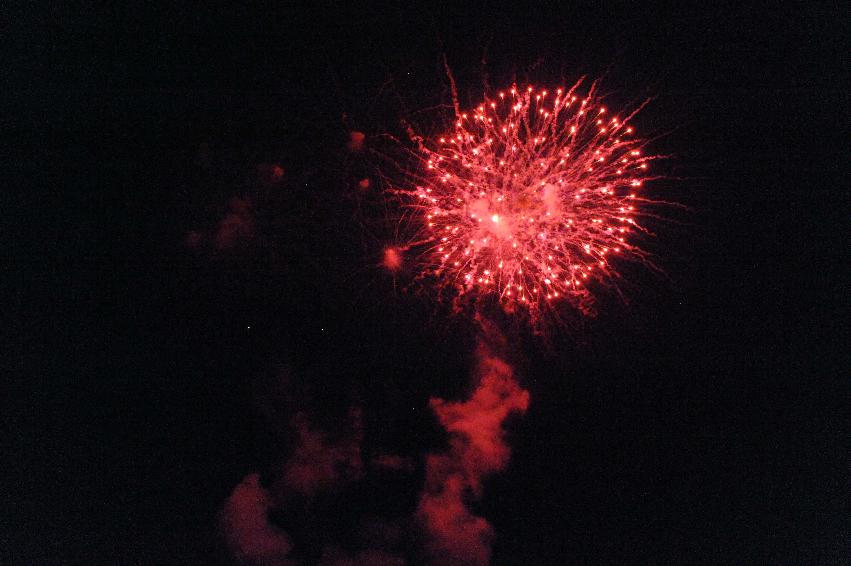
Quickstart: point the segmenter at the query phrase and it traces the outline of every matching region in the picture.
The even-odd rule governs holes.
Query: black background
[[[364,407],[365,454],[398,453],[418,458],[444,441],[426,406],[430,395],[461,396],[468,390],[474,335],[470,324],[422,295],[405,293],[378,265],[388,223],[379,201],[354,197],[353,184],[377,165],[346,151],[349,130],[364,131],[369,145],[407,119],[429,133],[439,130],[451,99],[442,60],[445,53],[465,107],[480,100],[485,75],[492,85],[573,83],[580,75],[602,76],[615,105],[652,97],[637,126],[660,137],[652,147],[673,157],[662,166],[669,178],[652,184],[654,195],[687,205],[651,227],[665,278],[633,266],[624,267],[628,305],[603,295],[595,319],[573,321],[545,342],[508,323],[521,382],[533,395],[528,415],[511,423],[512,463],[489,482],[476,509],[495,525],[494,564],[829,564],[849,561],[849,409],[847,308],[848,222],[848,13],[838,2],[778,6],[648,5],[623,11],[583,3],[504,8],[488,3],[383,7],[244,8],[225,12],[185,7],[116,8],[110,13],[69,6],[10,14],[5,63],[7,214],[3,275],[11,310],[6,362],[0,563],[228,564],[215,530],[215,515],[241,477],[285,459],[289,445],[261,410],[271,384],[287,375],[320,425],[333,430],[351,403]],[[360,482],[334,503],[335,513],[311,525],[333,538],[371,506],[402,514],[414,508],[421,476],[387,487]],[[231,197],[247,195],[254,201],[258,233],[251,243],[226,253],[189,249],[182,243],[189,230],[214,230]],[[259,193],[251,174],[259,163],[284,167],[283,196]],[[213,162],[203,166],[202,143]]]

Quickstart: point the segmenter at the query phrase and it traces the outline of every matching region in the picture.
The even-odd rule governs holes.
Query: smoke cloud
[[[303,563],[345,566],[398,566],[425,563],[440,566],[489,564],[495,532],[490,522],[472,512],[469,505],[483,496],[483,479],[505,468],[511,455],[505,438],[504,425],[509,415],[526,413],[530,394],[517,384],[512,366],[494,352],[493,347],[482,341],[476,353],[475,386],[468,400],[453,402],[438,398],[430,399],[430,408],[450,437],[446,451],[428,454],[425,459],[425,480],[418,498],[413,477],[415,463],[411,458],[381,453],[366,458],[362,455],[363,433],[360,408],[349,409],[346,432],[333,436],[313,427],[303,411],[288,420],[295,446],[287,460],[272,471],[264,485],[257,474],[249,474],[234,490],[221,511],[220,524],[225,541],[236,563],[257,566],[280,566]],[[392,516],[371,516],[362,499],[349,501],[364,485],[371,486],[368,497],[380,500],[386,496],[386,473],[410,478],[410,503]],[[342,523],[347,543],[337,545],[339,531],[324,531],[347,506],[357,511]],[[283,516],[286,528],[275,523]]]
[[[249,240],[253,237],[254,229],[254,219],[251,205],[248,200],[234,197],[229,201],[229,210],[225,216],[220,222],[215,237],[215,244],[217,249],[222,250],[227,250],[233,248],[238,244]]]
[[[300,412],[294,420],[299,440],[297,448],[285,466],[282,479],[283,491],[291,491],[301,495],[310,496],[323,488],[328,489],[342,481],[351,481],[359,478],[362,473],[362,463],[360,453],[360,446],[362,439],[361,410],[354,408],[349,411],[352,431],[338,443],[328,443],[325,433],[311,428],[307,416]]]
[[[504,439],[503,423],[511,413],[525,413],[529,402],[529,394],[516,383],[512,367],[493,354],[483,343],[479,348],[477,373],[478,385],[470,398],[463,402],[450,402],[436,398],[429,402],[441,424],[450,435],[450,447],[446,453],[429,455],[426,462],[426,483],[417,511],[417,518],[427,536],[427,553],[431,563],[445,565],[482,565],[489,564],[494,533],[492,527],[484,518],[473,515],[466,503],[482,497],[482,480],[487,476],[503,469],[508,463],[510,450]]]
[[[240,564],[256,566],[288,566],[302,563],[289,557],[296,546],[289,534],[270,522],[270,512],[280,510],[287,513],[286,505],[295,501],[310,501],[319,493],[334,490],[361,477],[363,468],[360,452],[362,437],[361,414],[358,408],[349,409],[349,424],[346,435],[332,441],[326,433],[311,426],[306,414],[300,411],[292,418],[292,428],[295,432],[296,446],[288,460],[273,473],[269,489],[263,486],[257,473],[250,474],[236,487],[220,512],[219,523],[224,539],[235,561]],[[376,553],[352,557],[325,548],[321,564],[392,564],[388,562],[369,561]]]
[[[226,502],[220,516],[220,524],[225,540],[232,555],[238,563],[243,564],[270,566],[285,566],[292,564],[286,557],[292,549],[292,544],[287,534],[268,522],[268,514],[274,505],[274,497],[260,483],[260,475],[255,473],[247,476],[236,487]]]

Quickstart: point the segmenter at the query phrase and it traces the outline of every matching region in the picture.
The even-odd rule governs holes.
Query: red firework
[[[580,82],[569,89],[512,88],[486,100],[471,112],[459,114],[453,130],[438,139],[422,142],[417,157],[420,165],[414,189],[395,191],[421,222],[421,230],[407,248],[415,250],[424,275],[434,275],[441,284],[457,288],[459,292],[497,296],[504,307],[524,306],[532,313],[559,299],[571,299],[580,306],[589,296],[588,286],[593,281],[608,281],[615,275],[615,257],[644,259],[632,236],[641,229],[636,220],[639,203],[649,202],[638,196],[647,177],[649,162],[657,158],[642,153],[646,142],[637,137],[630,122],[637,110],[621,118],[601,106],[593,84],[585,97],[577,95]]]

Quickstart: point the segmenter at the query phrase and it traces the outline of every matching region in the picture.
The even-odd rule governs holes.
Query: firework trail
[[[420,225],[417,234],[406,247],[417,254],[421,277],[433,277],[440,288],[453,288],[460,294],[474,292],[480,296],[496,296],[507,311],[521,305],[534,317],[553,302],[566,298],[583,309],[590,299],[589,284],[608,281],[617,275],[615,258],[645,260],[645,254],[633,243],[635,233],[643,230],[637,220],[640,203],[649,202],[639,195],[655,156],[644,154],[645,141],[635,135],[631,120],[641,107],[621,117],[602,106],[593,83],[585,97],[578,94],[581,81],[569,89],[512,88],[499,92],[471,111],[457,114],[453,130],[436,139],[423,141],[418,136],[417,169],[408,188],[391,189]]]

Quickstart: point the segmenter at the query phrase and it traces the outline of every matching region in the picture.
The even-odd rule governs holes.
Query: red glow
[[[599,105],[593,84],[585,98],[578,99],[579,82],[568,90],[516,89],[484,101],[477,109],[458,115],[454,129],[423,145],[418,156],[423,171],[413,189],[392,191],[417,212],[422,228],[414,243],[425,274],[435,275],[439,285],[455,287],[461,293],[495,294],[508,311],[521,304],[534,314],[546,305],[565,298],[579,300],[589,297],[588,284],[609,281],[619,257],[643,258],[630,236],[642,228],[635,220],[639,213],[633,205],[645,201],[633,195],[647,178],[647,164],[657,157],[642,155],[645,142],[632,135],[633,127],[626,127],[636,112],[621,117]]]
[[[220,250],[228,250],[251,239],[254,233],[254,220],[251,203],[246,199],[234,198],[229,201],[229,211],[220,222],[215,237],[215,241],[216,247]]]
[[[362,150],[365,139],[365,135],[361,132],[357,131],[350,131],[350,138],[347,144],[348,149],[354,152],[358,152]]]
[[[396,272],[401,269],[403,261],[402,252],[399,248],[393,247],[389,247],[384,250],[382,265],[391,272]]]
[[[263,186],[269,187],[279,184],[283,179],[285,171],[279,164],[273,163],[262,163],[257,166],[258,179]]]

